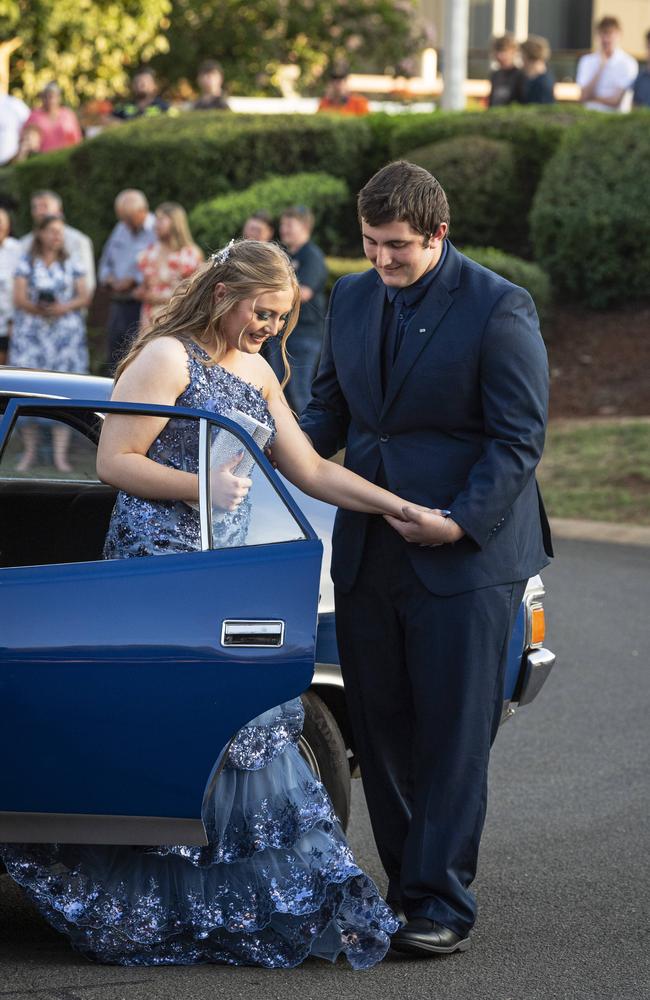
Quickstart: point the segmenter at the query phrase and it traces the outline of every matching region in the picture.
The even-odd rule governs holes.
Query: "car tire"
[[[303,732],[299,742],[300,752],[316,776],[321,780],[327,791],[343,829],[347,828],[350,812],[351,785],[350,772],[344,739],[333,715],[319,696],[310,691],[302,696],[305,718]]]

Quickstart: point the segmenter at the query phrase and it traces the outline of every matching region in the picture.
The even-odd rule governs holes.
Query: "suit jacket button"
[[[387,443],[389,440],[389,435],[385,433],[381,435],[379,439],[381,443]]]

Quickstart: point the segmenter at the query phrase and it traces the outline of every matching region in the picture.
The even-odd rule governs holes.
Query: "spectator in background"
[[[146,116],[153,117],[166,113],[170,110],[170,105],[158,95],[158,86],[155,73],[152,68],[145,66],[136,71],[131,83],[132,100],[119,105],[112,110],[112,117],[124,121]]]
[[[206,60],[199,65],[197,76],[197,83],[201,94],[192,107],[193,110],[229,110],[229,106],[222,92],[224,75],[221,65],[216,60]]]
[[[68,107],[62,105],[60,88],[56,82],[50,82],[41,93],[41,107],[32,111],[26,123],[26,127],[33,126],[40,131],[40,143],[39,152],[48,152],[78,144],[83,138],[82,132],[76,114]]]
[[[275,230],[273,220],[270,214],[263,209],[252,214],[245,222],[242,231],[242,238],[247,239],[256,240],[262,242],[270,242],[274,240],[275,234]]]
[[[100,283],[108,289],[111,299],[107,326],[108,348],[108,365],[111,372],[128,347],[139,326],[142,300],[135,294],[143,278],[138,262],[139,254],[155,241],[155,217],[149,210],[147,199],[143,192],[135,189],[126,189],[119,193],[115,201],[115,212],[118,220],[105,245],[99,262],[98,275]]]
[[[0,206],[0,365],[5,364],[13,320],[14,307],[13,302],[14,273],[20,258],[20,243],[11,236],[11,218],[6,208]]]
[[[18,154],[21,131],[30,115],[29,109],[23,101],[7,94],[0,94],[0,167],[12,161]]]
[[[326,304],[324,292],[328,274],[323,252],[311,241],[314,219],[310,210],[304,206],[295,206],[283,212],[280,219],[280,237],[291,258],[300,288],[300,312],[298,321],[287,343],[287,351],[290,368],[290,378],[284,390],[288,401],[295,414],[299,417],[311,399],[311,385],[317,370],[321,352]],[[278,379],[282,382],[285,376],[285,362],[283,357],[280,337],[272,337],[265,346],[265,354]]]
[[[621,27],[617,17],[605,16],[596,25],[599,45],[597,51],[585,55],[580,58],[577,69],[576,80],[581,89],[581,100],[588,109],[609,112],[629,111],[631,104],[631,89],[638,75],[638,64],[634,58],[619,48]]]
[[[336,112],[344,114],[359,116],[369,114],[369,105],[367,100],[363,95],[349,92],[348,73],[347,68],[339,67],[333,67],[328,74],[328,81],[324,95],[319,102],[318,112]]]
[[[86,235],[77,229],[65,224],[64,229],[64,247],[68,256],[77,260],[83,270],[87,289],[90,300],[94,293],[96,285],[94,251],[91,239]],[[62,201],[59,195],[52,191],[46,190],[41,190],[33,193],[30,200],[30,207],[34,230],[43,218],[50,216],[64,217]],[[21,252],[24,254],[30,251],[32,244],[33,232],[22,237],[20,241]]]
[[[525,77],[523,71],[517,64],[519,49],[518,43],[509,32],[501,36],[494,38],[492,42],[492,56],[498,67],[490,73],[491,88],[488,103],[488,107],[496,107],[505,106],[512,103],[522,103],[525,84]]]
[[[193,240],[185,211],[179,204],[168,202],[160,204],[155,211],[155,229],[156,241],[142,251],[138,257],[138,266],[142,274],[142,283],[132,294],[142,302],[140,329],[149,325],[157,312],[170,300],[179,282],[191,276],[199,267],[203,259],[203,254]]]
[[[83,270],[79,262],[70,256],[65,249],[64,223],[60,216],[47,216],[36,223],[31,250],[20,258],[14,278],[14,325],[9,347],[9,364],[20,367],[37,368],[68,372],[88,372],[88,350],[83,312],[89,301]],[[53,456],[54,465],[61,472],[72,472],[68,457],[70,429],[59,424],[52,428]],[[24,472],[37,460],[39,428],[35,421],[28,421],[22,430],[25,449],[16,470]]]
[[[523,104],[550,104],[555,102],[554,91],[554,78],[548,69],[547,64],[551,53],[550,46],[547,40],[541,36],[531,35],[521,46],[521,53],[525,78],[522,99]]]
[[[634,108],[650,107],[650,31],[648,31],[645,37],[647,52],[647,62],[645,67],[639,73],[634,85],[633,94],[633,104]]]
[[[37,154],[41,151],[41,133],[38,127],[33,124],[26,123],[21,132],[19,142],[19,147],[14,162],[21,162]]]

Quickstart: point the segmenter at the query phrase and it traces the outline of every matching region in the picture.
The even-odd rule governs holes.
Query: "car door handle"
[[[231,647],[282,647],[284,640],[285,623],[280,620],[224,620],[222,625],[221,642],[222,646]]]

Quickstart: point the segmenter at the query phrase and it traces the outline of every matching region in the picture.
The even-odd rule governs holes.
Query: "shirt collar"
[[[386,286],[386,294],[389,301],[392,305],[398,294],[402,293],[402,298],[408,308],[417,304],[423,297],[429,289],[439,272],[443,264],[446,257],[448,246],[446,239],[443,243],[441,255],[434,268],[426,273],[414,283],[404,288],[390,286]]]

